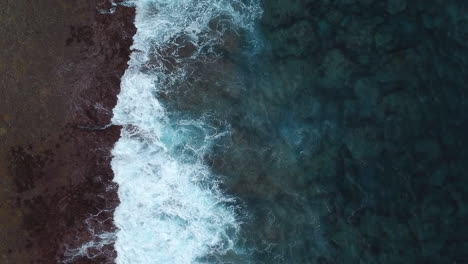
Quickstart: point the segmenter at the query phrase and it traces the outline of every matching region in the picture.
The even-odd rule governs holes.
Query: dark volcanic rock
[[[110,150],[119,136],[119,127],[113,127],[103,130],[91,130],[82,128],[101,126],[109,123],[120,87],[120,79],[126,68],[134,31],[134,9],[118,6],[113,14],[105,14],[97,10],[110,8],[110,1],[63,1],[49,0],[40,2],[12,1],[2,4],[0,33],[2,37],[0,41],[0,174],[2,182],[0,213],[0,253],[3,263],[55,263],[61,260],[66,249],[76,247],[91,239],[90,227],[96,232],[110,231],[114,229],[110,218],[118,199],[112,181],[113,174],[110,165]],[[111,263],[115,254],[111,245],[98,252],[89,252],[100,255],[92,260],[79,258],[76,263]],[[93,219],[86,221],[90,216],[99,214]]]

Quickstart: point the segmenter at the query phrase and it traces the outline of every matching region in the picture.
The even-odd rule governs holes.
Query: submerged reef
[[[255,222],[248,225],[252,243],[258,249],[256,263],[468,263],[467,195],[468,187],[466,147],[468,143],[468,108],[466,103],[468,75],[468,5],[462,1],[349,0],[333,1],[306,1],[264,0],[261,27],[267,47],[262,58],[250,70],[250,95],[242,99],[248,111],[238,115],[233,124],[234,131],[256,131],[252,133],[236,133],[233,138],[235,149],[247,149],[243,152],[227,151],[217,171],[225,175],[232,191],[247,203]]]

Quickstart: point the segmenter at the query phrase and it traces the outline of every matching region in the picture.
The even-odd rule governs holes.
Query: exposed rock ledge
[[[113,230],[112,223],[109,219],[117,202],[116,188],[112,184],[113,175],[110,166],[110,150],[119,136],[120,128],[113,126],[103,129],[80,129],[80,127],[95,128],[109,123],[120,87],[120,79],[127,67],[134,28],[134,9],[118,5],[112,14],[104,11],[111,9],[110,1],[100,0],[65,1],[59,0],[33,1],[18,0],[5,3],[0,11],[0,114],[0,174],[2,185],[0,192],[0,263],[60,263],[67,245],[72,248],[90,239],[87,223],[101,230]],[[105,253],[93,259],[77,259],[76,263],[111,263],[116,255],[111,245],[103,249]],[[104,224],[84,220],[106,209],[95,220]]]

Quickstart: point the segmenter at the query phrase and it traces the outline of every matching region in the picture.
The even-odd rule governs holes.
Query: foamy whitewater
[[[196,61],[213,59],[217,56],[211,47],[222,42],[225,28],[210,28],[210,22],[222,18],[231,28],[252,31],[254,22],[260,13],[258,4],[239,0],[139,0],[127,3],[136,6],[136,33],[128,68],[123,77],[117,105],[114,109],[112,123],[123,126],[120,138],[113,149],[112,168],[119,188],[118,193],[121,202],[114,213],[114,220],[117,227],[115,246],[118,264],[137,263],[147,264],[154,263],[162,264],[207,263],[201,258],[213,255],[222,255],[238,250],[235,245],[240,222],[234,199],[223,194],[218,187],[218,180],[201,159],[218,138],[228,135],[230,130],[218,131],[208,126],[203,120],[192,120],[169,114],[158,97],[159,93],[172,89],[187,79],[190,65]],[[190,47],[189,54],[179,55],[178,49]]]

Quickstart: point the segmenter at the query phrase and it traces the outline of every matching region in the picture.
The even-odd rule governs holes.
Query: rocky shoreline
[[[173,96],[175,107],[190,114],[208,111],[230,115],[233,133],[231,147],[207,158],[216,174],[222,176],[228,193],[244,201],[252,219],[243,226],[243,234],[252,248],[266,248],[250,256],[257,263],[468,263],[466,221],[468,217],[467,202],[466,152],[468,124],[466,97],[468,57],[468,6],[461,1],[391,0],[306,0],[300,1],[264,0],[261,28],[269,48],[268,57],[245,77],[248,89],[241,93],[235,86],[198,84],[201,89],[186,96]],[[109,124],[121,76],[125,70],[135,29],[133,24],[134,10],[119,5],[111,15],[109,1],[84,1],[43,0],[40,4],[18,0],[6,2],[0,13],[0,55],[0,173],[2,184],[0,197],[0,263],[55,263],[61,261],[67,248],[74,248],[91,239],[90,226],[96,233],[115,229],[111,222],[112,211],[118,201],[110,167],[110,150],[119,136],[119,127],[102,128]],[[96,258],[76,259],[75,263],[112,263],[115,256],[113,248],[109,245],[101,249],[88,251]],[[242,63],[233,53],[226,64],[233,68]]]
[[[120,79],[127,67],[134,28],[134,9],[117,5],[112,15],[110,1],[77,1],[65,3],[57,0],[48,0],[39,4],[26,1],[7,2],[4,11],[0,11],[0,32],[5,38],[1,40],[0,67],[1,75],[0,104],[0,174],[2,181],[0,212],[0,255],[2,263],[57,263],[63,260],[66,249],[77,247],[91,238],[90,228],[96,233],[113,229],[112,214],[118,199],[112,181],[113,175],[110,165],[110,151],[119,136],[120,128],[91,129],[109,124],[120,87]],[[112,246],[107,245],[99,251],[89,252],[95,259],[78,259],[73,263],[112,263],[115,256]]]

